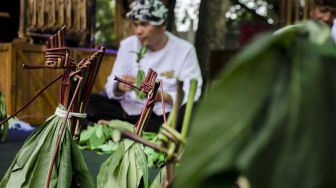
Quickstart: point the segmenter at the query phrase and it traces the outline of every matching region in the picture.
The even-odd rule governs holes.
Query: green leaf
[[[136,159],[137,163],[141,170],[143,175],[144,187],[147,188],[148,188],[148,181],[149,177],[148,172],[148,166],[146,157],[144,151],[143,153],[142,145],[137,143],[133,146],[136,157]]]
[[[137,60],[136,60],[138,64],[140,63],[141,59],[143,59],[145,55],[146,54],[148,49],[147,48],[146,46],[141,46],[140,50],[138,51],[140,52],[135,52],[137,55]]]
[[[79,143],[81,144],[86,142],[89,141],[89,140],[92,135],[92,134],[96,132],[95,128],[96,129],[97,128],[90,126],[88,126],[86,130],[82,131],[80,135],[80,139]]]
[[[96,148],[97,151],[102,154],[110,154],[118,148],[118,144],[113,142],[113,141],[110,140],[110,141],[107,142],[109,143],[101,145]]]
[[[150,186],[150,188],[160,188],[162,184],[162,183],[166,178],[166,174],[167,172],[166,167],[165,167],[161,168],[161,169],[153,181]]]
[[[135,82],[137,86],[140,86],[143,81],[144,81],[145,77],[145,72],[141,69],[139,69],[136,77],[136,82]],[[145,99],[147,95],[143,92],[139,90],[136,89],[135,92],[138,98],[143,100],[144,99]]]
[[[145,55],[146,54],[148,49],[147,48],[146,46],[141,46],[139,53],[139,56],[141,60]]]
[[[98,137],[97,130],[99,130],[98,128],[96,131],[96,134],[92,134],[92,135],[89,140],[90,147],[94,149],[101,145],[105,143],[106,139],[104,134],[100,134],[99,133],[100,137]]]
[[[124,144],[119,144],[117,150],[114,152],[112,154],[101,166],[97,178],[97,187],[99,188],[112,187],[115,185],[112,180],[115,173],[114,173],[121,162],[122,159],[125,152]]]
[[[336,156],[336,146],[329,144],[334,140],[335,124],[334,112],[336,111],[336,76],[332,70],[336,69],[336,58],[328,53],[323,53],[316,49],[328,46],[328,42],[319,43],[324,40],[311,41],[309,29],[300,27],[275,35],[261,37],[239,54],[211,87],[206,97],[199,106],[191,127],[190,138],[181,162],[181,166],[177,169],[176,180],[173,187],[204,187],[233,185],[240,174],[247,178],[252,187],[265,188],[290,188],[299,187],[312,188],[317,186],[328,187],[336,187],[336,181],[331,177],[334,171],[333,161]],[[335,47],[330,46],[335,51]]]
[[[98,125],[96,132],[96,136],[99,138],[103,136],[103,129],[101,125],[99,127]]]
[[[111,120],[108,125],[109,127],[114,128],[111,130],[127,130],[133,132],[134,128],[134,125],[129,123],[129,122],[118,120]]]
[[[141,177],[143,177],[144,184],[145,188],[149,187],[148,186],[148,171],[146,158],[141,148],[140,144],[134,142],[129,140],[124,140],[119,143],[118,149],[105,161],[101,167],[99,174],[97,178],[97,183],[98,187],[119,187],[117,188],[137,187],[140,185]]]
[[[132,133],[134,129],[134,125],[130,124],[130,123],[118,120],[112,120],[106,125],[94,124],[93,126],[89,126],[86,130],[82,131],[81,135],[80,136],[80,141],[79,143],[81,147],[81,149],[89,149],[97,151],[100,155],[102,153],[105,154],[111,154],[111,152],[115,150],[120,139],[121,135],[120,131],[125,130],[132,131]]]

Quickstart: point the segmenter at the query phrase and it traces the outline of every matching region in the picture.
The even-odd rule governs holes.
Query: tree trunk
[[[212,50],[217,50],[224,49],[225,39],[226,23],[227,19],[226,19],[225,15],[230,5],[230,1],[216,0],[202,0],[200,5],[199,16],[199,20],[198,29],[196,34],[195,45],[204,81],[204,86],[208,85],[208,81],[209,75],[208,76],[209,68],[208,61],[209,63],[210,54]]]
[[[174,11],[176,3],[176,0],[168,0],[168,6],[167,4],[168,12],[167,26],[167,30],[171,32],[173,31],[175,22],[175,16]]]

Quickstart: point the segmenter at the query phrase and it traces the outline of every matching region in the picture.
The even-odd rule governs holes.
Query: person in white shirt
[[[114,66],[105,86],[106,96],[94,94],[90,98],[87,114],[89,121],[97,121],[101,119],[109,120],[112,119],[120,119],[132,123],[136,123],[145,104],[145,99],[139,98],[134,90],[129,86],[114,80],[114,76],[118,76],[127,81],[134,83],[139,70],[143,71],[145,75],[150,68],[158,73],[158,79],[163,80],[163,88],[164,92],[163,96],[165,103],[165,112],[169,113],[171,110],[176,98],[176,88],[177,78],[184,82],[183,86],[184,96],[188,96],[189,86],[190,79],[198,79],[198,88],[196,94],[195,101],[197,101],[201,95],[202,77],[194,46],[190,43],[177,37],[166,30],[167,9],[163,5],[160,0],[139,0],[132,3],[130,12],[127,13],[127,17],[133,21],[135,35],[129,37],[120,42],[120,46]],[[157,102],[154,107],[153,112],[144,131],[158,131],[163,121],[163,112],[161,102]],[[144,45],[148,49],[140,62],[137,62],[137,54]],[[186,102],[188,97],[184,97],[182,107]],[[181,109],[183,115],[183,106]]]

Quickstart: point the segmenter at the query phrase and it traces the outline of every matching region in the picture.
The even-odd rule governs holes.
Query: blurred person
[[[310,14],[310,18],[313,20],[321,22],[327,24],[331,29],[331,35],[335,42],[336,42],[336,0],[314,0],[312,10],[311,8]]]
[[[113,77],[117,76],[127,81],[134,83],[139,69],[143,70],[146,76],[149,67],[158,73],[157,79],[163,80],[163,88],[164,92],[163,96],[165,103],[165,112],[168,114],[171,110],[176,98],[176,77],[184,82],[183,86],[184,96],[181,109],[183,114],[185,104],[187,100],[190,79],[198,79],[198,87],[195,98],[195,102],[199,99],[201,92],[202,80],[201,73],[194,46],[190,43],[179,38],[166,30],[167,9],[160,0],[136,0],[130,6],[131,9],[126,16],[133,21],[134,31],[134,35],[127,38],[121,41],[119,50],[111,73],[107,79],[104,93],[91,95],[87,112],[87,118],[89,121],[96,122],[101,119],[107,120],[116,119],[127,121],[133,124],[137,122],[145,105],[145,99],[140,99],[136,94],[134,89],[122,83],[115,81]],[[154,107],[153,112],[145,128],[145,131],[157,132],[163,122],[163,112],[161,102],[157,102]],[[140,62],[137,62],[137,56],[135,52],[139,52],[144,45],[148,50]]]
[[[310,18],[313,20],[319,21],[324,23],[330,26],[331,28],[333,25],[333,23],[336,17],[336,1],[334,0],[314,0],[312,10],[311,8],[310,14]]]

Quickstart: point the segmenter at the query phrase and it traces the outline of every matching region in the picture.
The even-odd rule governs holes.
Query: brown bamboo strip
[[[43,88],[44,86],[44,85],[41,80],[42,79],[40,79],[36,76],[38,75],[32,74],[31,75],[38,87]],[[23,51],[17,50],[16,53],[17,53],[17,57],[20,59],[21,59],[22,62],[26,61],[26,59],[22,52]],[[50,97],[52,96],[46,95],[44,95],[44,96],[49,103],[52,104],[53,102],[52,103],[53,99]]]
[[[160,147],[154,143],[150,142],[146,140],[140,136],[129,131],[121,131],[121,134],[125,137],[132,140],[140,143],[146,146],[150,147],[156,151],[159,152],[166,153],[167,151],[163,148]]]
[[[60,142],[63,137],[66,126],[70,111],[69,109],[71,108],[77,95],[82,82],[82,78],[78,78],[78,82],[74,93],[68,108],[67,108],[68,110],[63,123],[60,130],[60,134],[58,136],[55,148],[52,159],[51,163],[49,167],[47,179],[46,188],[48,188],[50,187],[50,183],[53,167],[57,157],[57,155],[59,148]]]

